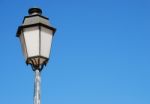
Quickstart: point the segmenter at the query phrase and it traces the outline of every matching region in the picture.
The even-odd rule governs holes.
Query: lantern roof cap
[[[41,15],[35,14],[37,15],[26,16],[24,17],[22,25],[29,25],[37,23],[42,23],[47,25],[50,26],[49,19],[48,18]]]
[[[36,14],[41,15],[42,14],[42,10],[40,8],[34,7],[35,8],[30,8],[28,11],[29,15],[33,15]]]
[[[42,10],[39,8],[30,8],[28,11],[29,15],[24,17],[23,21],[21,26],[18,27],[17,34],[17,38],[21,33],[22,29],[28,27],[37,26],[37,25],[46,27],[53,30],[55,32],[56,29],[52,27],[50,23],[49,22],[49,18],[46,17],[42,15]]]
[[[40,8],[34,7],[35,8],[30,8],[28,11],[29,15],[24,17],[22,25],[29,25],[37,23],[42,23],[46,25],[50,26],[49,19],[46,17],[42,15],[42,10]]]

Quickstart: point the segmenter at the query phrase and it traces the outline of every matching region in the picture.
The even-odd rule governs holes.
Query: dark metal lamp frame
[[[32,68],[33,71],[37,70],[42,71],[43,67],[47,65],[45,64],[47,64],[49,59],[42,56],[33,56],[35,57],[31,57],[27,58],[26,63],[27,65],[30,64]],[[40,65],[40,60],[42,57],[45,61],[41,64]],[[35,60],[38,59],[37,61]]]

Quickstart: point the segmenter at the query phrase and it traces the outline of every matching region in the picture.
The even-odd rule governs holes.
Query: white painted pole
[[[41,104],[40,99],[40,83],[41,81],[40,74],[39,70],[35,70],[35,76],[34,89],[34,104]]]

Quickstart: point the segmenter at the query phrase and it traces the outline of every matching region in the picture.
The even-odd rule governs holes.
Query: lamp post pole
[[[41,103],[40,99],[41,101],[40,96],[40,86],[41,80],[40,71],[39,70],[35,70],[35,76],[34,89],[34,104],[41,104],[40,101]]]
[[[23,51],[25,58],[27,66],[28,64],[31,65],[32,68],[35,73],[34,88],[34,104],[41,104],[40,93],[40,87],[41,79],[40,74],[43,68],[48,62],[50,54],[51,46],[53,37],[56,30],[54,27],[52,27],[50,23],[48,18],[42,15],[42,10],[39,8],[30,8],[28,12],[29,14],[29,15],[24,17],[22,25],[19,26],[17,31],[17,35],[16,35],[20,40]]]

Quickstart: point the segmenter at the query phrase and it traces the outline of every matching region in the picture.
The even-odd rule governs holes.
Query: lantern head
[[[25,57],[26,63],[31,65],[33,70],[39,70],[41,71],[44,65],[46,65],[49,59],[51,47],[53,37],[56,30],[55,28],[50,25],[48,17],[42,16],[42,10],[38,8],[32,8],[28,10],[29,16],[25,16],[23,21],[22,25],[18,27],[17,33],[17,37],[20,39],[23,51]]]

